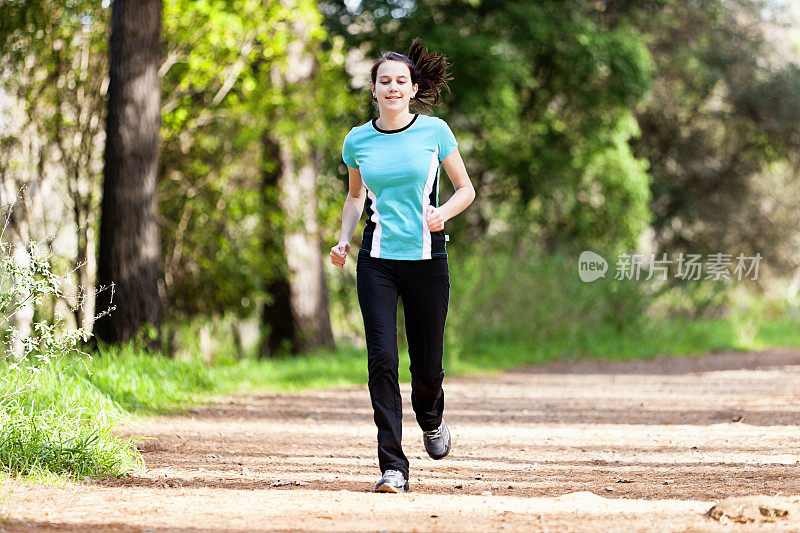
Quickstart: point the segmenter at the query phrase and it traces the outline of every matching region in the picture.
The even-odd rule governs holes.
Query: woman
[[[395,493],[408,491],[409,463],[402,449],[402,401],[398,380],[398,355],[396,325],[398,297],[403,299],[412,378],[412,403],[428,455],[439,460],[450,452],[451,438],[443,417],[443,339],[450,284],[444,230],[445,222],[462,212],[476,196],[449,126],[439,118],[408,111],[412,102],[428,110],[440,104],[439,87],[447,87],[447,58],[424,51],[418,39],[413,39],[408,56],[386,51],[371,69],[371,88],[380,116],[351,130],[344,139],[343,158],[349,171],[349,193],[343,207],[341,237],[330,253],[332,264],[344,267],[350,243],[365,204],[368,217],[356,266],[358,299],[363,317],[368,355],[369,390],[378,432],[378,456],[382,476],[374,491]],[[438,171],[441,162],[457,191],[445,204],[438,206]]]

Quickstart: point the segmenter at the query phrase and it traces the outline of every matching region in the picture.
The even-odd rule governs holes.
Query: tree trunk
[[[272,278],[266,288],[269,300],[264,303],[262,315],[263,336],[259,350],[259,358],[273,357],[286,350],[295,354],[299,349],[296,333],[295,321],[291,304],[291,291],[288,276],[281,274],[272,274]],[[270,223],[272,212],[280,210],[276,195],[281,174],[279,146],[267,133],[262,140],[263,156],[265,162],[262,183],[262,196],[264,204],[264,231],[263,240],[265,252],[279,259],[281,267],[286,263],[283,241],[283,229]],[[285,272],[284,268],[280,268],[279,272]]]
[[[262,320],[268,333],[260,348],[260,358],[269,357],[287,349],[293,353],[321,346],[332,348],[334,344],[328,309],[328,290],[322,262],[316,207],[317,173],[313,160],[309,157],[304,166],[298,170],[288,142],[278,143],[266,138],[264,142],[265,157],[271,157],[280,164],[276,171],[265,171],[263,185],[266,209],[279,207],[273,206],[276,189],[279,195],[279,205],[285,221],[283,237],[274,235],[280,228],[267,228],[269,234],[265,236],[265,247],[278,247],[274,254],[284,260],[290,276],[278,276],[271,281],[267,288],[271,301],[264,304]]]
[[[280,183],[281,195],[280,202],[287,221],[287,230],[284,236],[284,246],[290,275],[291,307],[295,322],[297,339],[300,350],[307,350],[318,347],[334,348],[334,342],[329,315],[327,282],[323,268],[317,213],[317,169],[312,156],[307,154],[300,165],[296,165],[289,142],[284,140],[281,144],[281,161],[282,173]]]
[[[280,187],[280,204],[286,216],[287,230],[284,236],[284,245],[290,277],[291,305],[295,322],[297,343],[302,351],[318,347],[334,348],[334,341],[329,316],[327,283],[323,267],[322,247],[317,217],[317,187],[318,165],[313,149],[296,149],[292,146],[310,146],[309,139],[282,139],[279,143],[279,154],[281,166]],[[287,72],[285,81],[295,90],[301,91],[313,82],[318,65],[315,56],[308,48],[313,24],[301,16],[289,22],[294,41],[287,46],[287,62],[290,67]],[[310,112],[307,107],[295,108],[289,107],[296,125],[306,123],[303,116]],[[282,0],[283,5],[290,8],[296,7],[296,0]],[[305,130],[298,130],[298,135],[308,135],[312,133]]]
[[[273,300],[264,306],[262,321],[269,331],[268,341],[262,343],[260,351],[261,358],[273,354],[285,347],[294,353],[320,347],[334,348],[328,305],[328,290],[323,264],[322,247],[317,217],[317,189],[318,163],[308,138],[312,133],[298,126],[292,138],[280,137],[268,131],[263,142],[265,160],[277,163],[276,171],[265,173],[264,188],[268,206],[275,203],[273,191],[278,193],[277,203],[283,214],[283,224],[280,238],[267,238],[270,244],[281,247],[286,269],[288,276],[275,278],[267,289]],[[306,94],[315,77],[318,62],[308,45],[312,38],[313,23],[300,15],[287,21],[291,29],[293,41],[287,45],[286,72],[274,67],[272,80],[288,93]],[[286,114],[294,124],[306,124],[305,115],[313,111],[294,105],[287,105],[278,112]],[[297,0],[280,0],[286,9],[297,9]]]
[[[101,313],[111,306],[116,309],[96,321],[94,331],[96,338],[111,343],[125,342],[133,337],[142,326],[149,323],[160,330],[162,313],[158,290],[160,247],[157,223],[157,175],[159,152],[160,108],[160,80],[158,74],[160,55],[159,35],[163,0],[115,0],[112,5],[110,52],[110,78],[98,273],[99,288],[115,284],[113,289],[97,293],[97,310]],[[159,334],[153,346],[160,346]]]
[[[288,351],[296,354],[300,348],[297,340],[295,324],[291,306],[290,294],[291,294],[289,281],[285,277],[274,281],[268,285],[267,290],[272,300],[263,306],[262,321],[267,332],[266,339],[262,340],[259,352],[259,358],[274,357],[282,351]]]

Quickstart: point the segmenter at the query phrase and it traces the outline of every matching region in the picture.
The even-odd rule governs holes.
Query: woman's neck
[[[382,112],[376,122],[376,124],[380,129],[389,130],[399,129],[405,126],[409,123],[413,116],[408,110],[405,110],[394,113],[388,111]]]

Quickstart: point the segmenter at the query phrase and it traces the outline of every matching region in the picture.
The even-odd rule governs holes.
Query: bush
[[[449,338],[457,351],[463,352],[497,343],[514,343],[531,347],[552,344],[569,349],[575,357],[581,354],[588,340],[605,330],[612,334],[642,326],[647,308],[650,288],[647,283],[614,280],[613,273],[602,280],[586,284],[579,279],[577,265],[578,253],[563,252],[547,255],[535,246],[523,244],[510,251],[506,248],[486,249],[486,243],[480,251],[465,250],[451,261],[451,311],[448,318]]]
[[[72,329],[65,326],[64,317],[57,314],[52,321],[40,318],[33,321],[30,335],[23,334],[14,322],[14,316],[29,305],[42,309],[45,304],[63,296],[60,286],[69,279],[53,274],[49,255],[42,255],[37,244],[31,241],[25,249],[29,261],[21,262],[15,260],[11,246],[0,242],[0,323],[5,331],[3,357],[0,361],[0,469],[7,474],[42,474],[49,473],[98,477],[123,474],[141,462],[141,457],[132,445],[133,439],[118,439],[110,434],[114,425],[128,416],[126,412],[103,395],[86,377],[88,371],[86,364],[89,355],[79,350],[78,343],[89,339],[90,333],[82,328]]]

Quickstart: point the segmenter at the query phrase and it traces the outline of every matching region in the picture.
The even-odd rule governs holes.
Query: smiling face
[[[381,111],[385,110],[392,113],[407,112],[411,99],[416,95],[418,88],[417,84],[412,85],[409,67],[404,62],[389,60],[380,64],[376,74],[376,83],[371,84],[372,93],[376,98]]]

